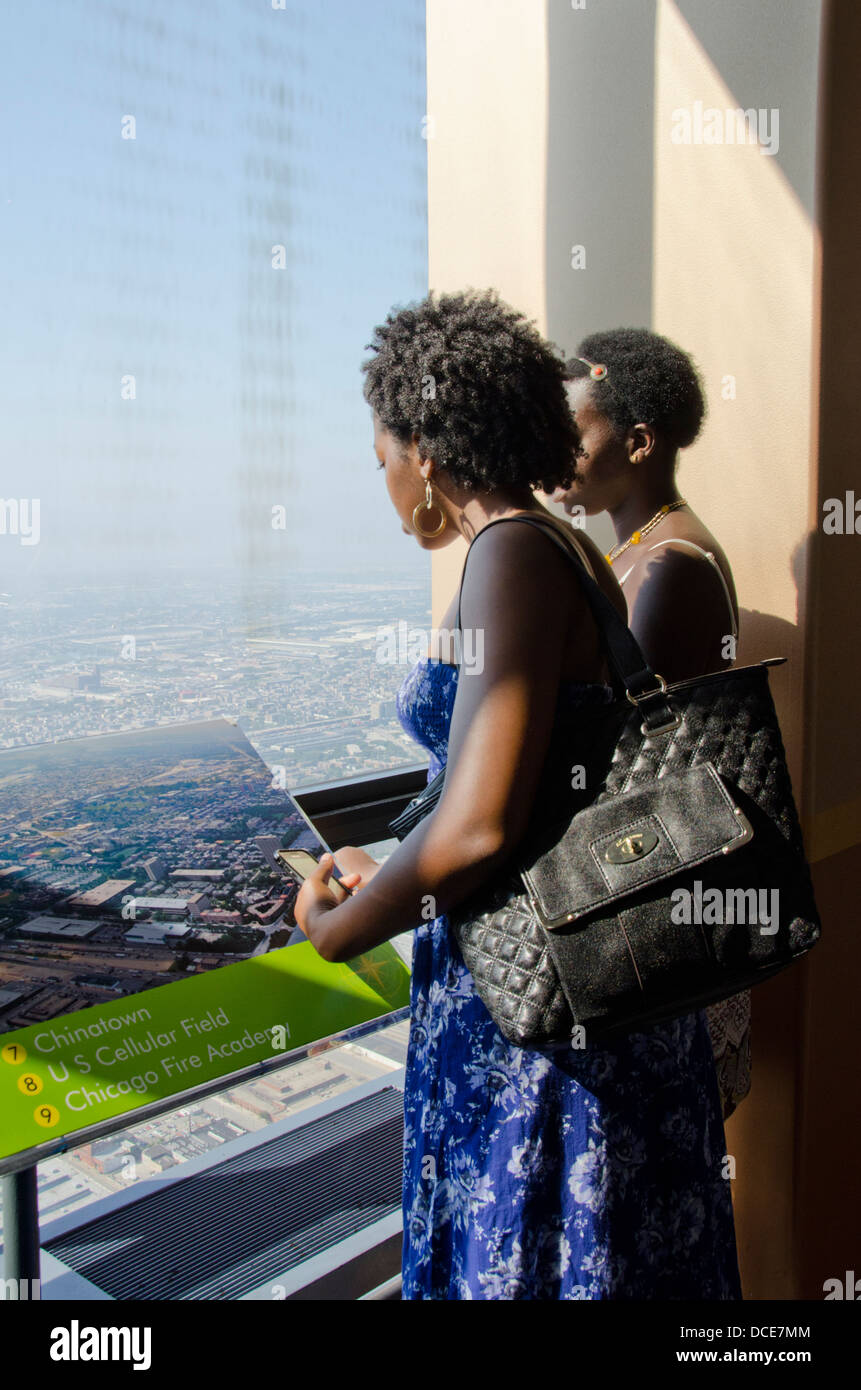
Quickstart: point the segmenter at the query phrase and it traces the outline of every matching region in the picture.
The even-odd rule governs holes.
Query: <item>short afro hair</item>
[[[528,487],[550,492],[557,487],[570,487],[575,479],[581,440],[566,397],[564,360],[525,316],[499,300],[495,291],[429,294],[424,300],[392,311],[367,346],[375,355],[363,363],[365,396],[383,427],[406,445],[416,436],[421,458],[431,457],[457,484],[473,492]]]
[[[584,338],[577,349],[577,356],[567,361],[566,370],[569,380],[590,376],[590,368],[580,358],[608,367],[606,376],[594,381],[591,402],[605,415],[618,433],[623,436],[635,424],[641,422],[654,426],[676,450],[686,448],[698,437],[706,412],[706,403],[700,376],[691,357],[671,341],[646,329],[622,328],[596,333]]]

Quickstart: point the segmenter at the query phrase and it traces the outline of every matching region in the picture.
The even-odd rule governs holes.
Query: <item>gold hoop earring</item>
[[[442,508],[433,502],[430,480],[426,479],[425,500],[417,504],[413,511],[412,518],[413,527],[418,534],[426,538],[431,538],[441,533],[446,524],[446,515]],[[418,519],[419,513],[426,510],[430,511],[435,509],[440,510],[441,522],[434,530],[424,530],[419,524]]]

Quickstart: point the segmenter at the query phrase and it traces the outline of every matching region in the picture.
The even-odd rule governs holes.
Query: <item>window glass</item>
[[[376,463],[359,367],[372,330],[393,304],[421,297],[427,288],[424,6],[419,0],[306,0],[202,6],[195,0],[70,4],[48,3],[18,8],[0,66],[7,121],[3,267],[7,358],[0,380],[5,459],[0,525],[3,564],[0,639],[0,747],[222,714],[239,719],[267,760],[285,766],[288,785],[308,784],[422,760],[395,718],[394,695],[407,667],[378,636],[384,627],[428,628],[429,559],[401,530]]]
[[[377,468],[359,368],[373,327],[393,305],[422,297],[427,288],[424,0],[241,0],[213,7],[196,0],[46,2],[16,7],[0,64],[6,134],[2,260],[6,352],[0,386],[4,468],[0,514],[0,748],[224,714],[238,720],[267,762],[282,765],[291,788],[425,760],[396,722],[394,696],[409,664],[406,637],[394,662],[380,632],[427,630],[430,612],[429,559],[402,531]],[[372,1037],[332,1046],[276,1072],[40,1165],[41,1216],[47,1219],[400,1065],[406,1024],[389,1020]]]

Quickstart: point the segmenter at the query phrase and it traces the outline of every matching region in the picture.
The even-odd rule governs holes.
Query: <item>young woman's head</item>
[[[566,508],[581,505],[588,515],[620,506],[646,470],[670,483],[678,452],[698,437],[706,409],[702,385],[692,359],[672,342],[645,329],[618,329],[593,334],[583,340],[566,366],[569,400],[581,436],[583,452],[574,485],[567,490],[557,489],[553,500],[564,500]]]
[[[421,547],[435,550],[458,534],[454,519],[469,495],[492,494],[515,505],[525,504],[536,487],[547,492],[572,485],[580,440],[567,400],[563,361],[524,316],[500,301],[494,291],[439,294],[389,314],[368,345],[374,355],[363,364],[365,397],[373,409],[375,450],[404,530],[416,536]],[[430,483],[431,508],[424,508]]]

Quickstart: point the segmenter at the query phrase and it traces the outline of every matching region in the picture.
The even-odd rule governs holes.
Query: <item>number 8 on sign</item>
[[[38,1075],[31,1073],[25,1073],[19,1077],[17,1083],[18,1089],[27,1095],[34,1095],[39,1093],[43,1088],[43,1081]]]

